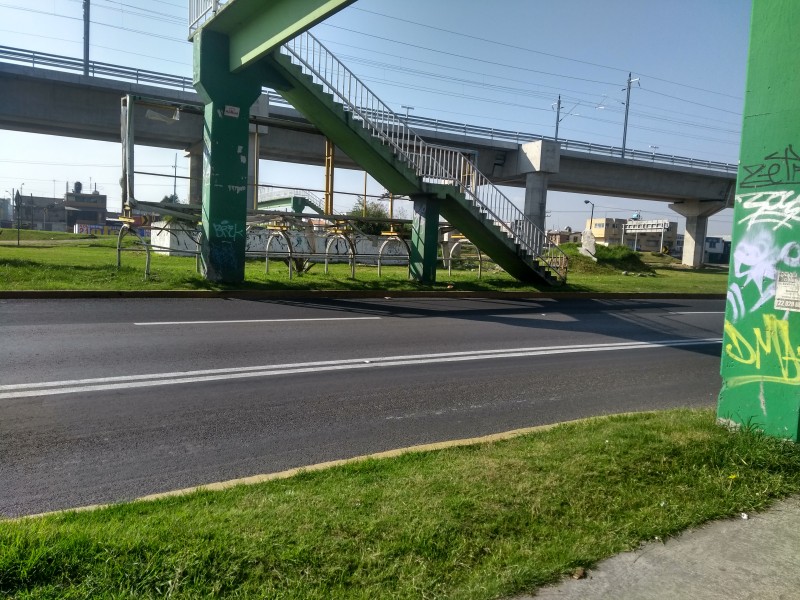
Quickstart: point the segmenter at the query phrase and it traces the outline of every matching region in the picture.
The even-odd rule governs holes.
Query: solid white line
[[[675,311],[668,314],[677,315],[695,315],[710,314],[725,314],[725,311]]]
[[[0,386],[0,400],[49,395],[102,391],[249,378],[393,366],[403,366],[504,358],[526,357],[561,354],[704,345],[721,343],[721,338],[707,338],[684,340],[666,340],[651,342],[633,342],[495,350],[402,356],[257,366],[248,367],[112,377],[51,382],[6,385]]]
[[[276,319],[260,319],[238,320],[225,320],[213,321],[209,320],[197,321],[178,321],[156,322],[135,322],[134,325],[139,326],[157,326],[180,325],[201,325],[224,324],[263,323],[302,322],[333,321],[375,320],[380,320],[382,317],[372,316],[367,317],[341,317],[319,318],[298,318]]]

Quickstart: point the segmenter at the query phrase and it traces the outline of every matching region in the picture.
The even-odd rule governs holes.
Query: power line
[[[321,23],[321,25],[385,41],[443,55],[451,56],[491,65],[545,75],[562,78],[606,85],[617,85],[616,82],[603,81],[573,76],[564,75],[518,66],[472,57],[465,55],[432,48],[420,45],[384,37],[328,23]]]
[[[124,31],[175,42],[187,43],[187,40],[149,32],[119,26],[92,20],[91,23],[96,25]],[[83,21],[82,18],[50,12],[24,7],[14,6],[0,3],[0,7],[10,8],[10,9],[39,14],[72,20]]]
[[[555,93],[568,92],[576,96],[563,96],[564,100],[570,102],[580,102],[584,105],[590,105],[596,108],[598,103],[595,99],[599,94],[565,88],[561,86],[553,86],[542,84],[532,84],[536,87],[554,90],[553,94],[546,96],[544,91],[539,93],[551,100]],[[413,73],[417,73],[433,77],[445,78],[449,76],[411,69],[400,65],[367,59],[357,56],[337,53],[339,57],[347,58],[349,61],[377,68],[387,68]],[[738,126],[729,122],[704,115],[688,114],[682,110],[673,110],[636,102],[637,106],[659,111],[716,122],[733,127]],[[379,54],[394,57],[398,56],[394,53],[390,53],[345,43],[334,40],[322,40],[333,45],[367,51],[373,54]],[[402,60],[452,70],[450,66],[445,64],[402,56]],[[520,82],[519,78],[506,77],[492,73],[473,71],[473,75],[507,81]],[[593,100],[588,100],[589,96]]]
[[[376,39],[435,53],[501,67],[555,77],[600,84],[612,86],[617,86],[619,82],[611,82],[558,74],[479,58],[471,57],[467,55],[440,50],[429,47],[393,39],[348,28],[327,23],[322,23],[321,25]],[[713,106],[687,100],[677,97],[661,93],[659,94],[676,100],[739,116],[739,113]]]
[[[573,58],[537,50],[468,34],[461,32],[435,26],[361,8],[356,8],[355,10],[414,25],[462,37],[513,49],[555,58],[601,68],[623,72],[627,72],[632,69],[625,69]],[[687,88],[714,94],[734,99],[741,100],[741,97],[677,82],[649,75],[639,72],[640,75],[656,80]]]
[[[372,66],[391,66],[394,72],[401,72],[423,77],[480,87],[485,90],[493,90],[542,98],[550,100],[551,95],[524,88],[517,88],[484,83],[480,81],[447,75],[438,74],[400,66],[389,65],[355,57],[348,57],[344,55],[350,62],[366,64]],[[669,118],[638,111],[632,111],[631,115],[649,119],[716,131],[739,134],[739,130],[727,129],[707,124]],[[583,100],[577,99],[577,106],[588,106]],[[610,109],[609,112],[623,112],[620,110]],[[393,80],[385,80],[391,83]]]

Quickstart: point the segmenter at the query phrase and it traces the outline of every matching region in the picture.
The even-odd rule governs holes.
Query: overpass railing
[[[227,0],[189,0],[189,36],[190,40],[194,34],[202,25],[216,14],[220,7],[226,4]]]
[[[88,71],[91,76],[103,77],[146,84],[154,84],[159,86],[179,89],[183,91],[195,92],[191,78],[94,61],[89,61]],[[45,68],[63,71],[77,71],[83,73],[84,67],[83,59],[69,57],[8,47],[0,45],[0,61],[21,63],[32,67]]]
[[[419,129],[457,134],[466,137],[521,143],[539,140],[555,140],[554,138],[533,133],[493,128],[410,115],[397,115],[404,124]],[[188,91],[194,91],[193,83],[191,78],[94,61],[89,62],[90,75],[154,85]],[[84,63],[81,59],[9,47],[0,45],[0,61],[18,63],[28,66],[83,73]],[[732,173],[736,174],[738,166],[734,164],[652,152],[625,149],[625,159]],[[559,138],[558,142],[562,149],[612,157],[622,157],[622,149],[618,147]],[[269,90],[265,90],[271,105],[290,106],[281,96]],[[209,11],[224,4],[221,0],[190,0],[199,6],[212,5]],[[207,12],[204,19],[212,12]]]

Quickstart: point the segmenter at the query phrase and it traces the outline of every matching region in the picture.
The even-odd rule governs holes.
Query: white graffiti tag
[[[751,234],[739,241],[733,253],[734,275],[738,281],[730,286],[727,297],[732,309],[733,322],[750,312],[755,311],[776,295],[776,273],[778,266],[783,265],[790,268],[797,268],[800,264],[800,242],[790,242],[781,247],[777,245],[771,232],[767,230]],[[743,298],[743,290],[749,287],[757,289],[758,299],[749,307]]]
[[[771,224],[773,231],[783,227],[792,228],[795,224],[800,223],[800,195],[795,196],[795,191],[765,191],[737,195],[736,200],[749,214],[740,220],[738,224],[747,224],[748,231],[755,224]]]
[[[240,225],[231,223],[226,220],[224,220],[219,223],[213,223],[215,237],[220,238],[235,239],[238,237],[244,237],[244,228]]]

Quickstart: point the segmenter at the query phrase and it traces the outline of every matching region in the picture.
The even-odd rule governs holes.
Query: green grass
[[[438,271],[436,286],[423,286],[408,280],[406,267],[384,267],[380,279],[375,266],[358,265],[354,281],[347,265],[331,265],[328,276],[320,263],[308,272],[289,280],[287,267],[282,261],[272,261],[269,276],[265,275],[263,260],[247,260],[245,283],[232,287],[209,283],[195,272],[195,259],[190,257],[169,257],[153,254],[150,280],[144,281],[144,252],[124,252],[120,271],[116,269],[116,238],[112,236],[91,237],[45,232],[21,232],[30,237],[19,247],[5,237],[14,230],[4,230],[0,240],[0,290],[298,290],[413,291],[417,290],[494,291],[707,293],[724,294],[727,286],[727,273],[723,271],[654,269],[642,262],[640,254],[627,249],[598,247],[598,263],[580,255],[574,245],[564,246],[570,257],[570,271],[567,285],[555,288],[520,283],[501,270],[487,264],[482,279],[478,278],[477,269],[454,269],[451,276],[443,268]],[[130,237],[127,248],[133,248]]]
[[[800,491],[800,447],[747,431],[733,433],[716,425],[711,411],[673,410],[664,412],[610,417],[571,424],[505,441],[362,462],[257,485],[116,506],[106,509],[0,523],[0,594],[15,598],[187,598],[210,597],[263,598],[494,598],[531,591],[579,567],[588,567],[607,556],[636,547],[642,540],[662,539],[710,519],[763,509],[774,499]]]
[[[77,234],[62,232],[54,232],[35,230],[19,229],[19,238],[21,242],[26,241],[36,241],[43,240],[57,242],[68,242],[89,239],[93,239],[97,236],[86,234]],[[17,230],[13,228],[0,228],[0,243],[16,243],[17,239]]]

